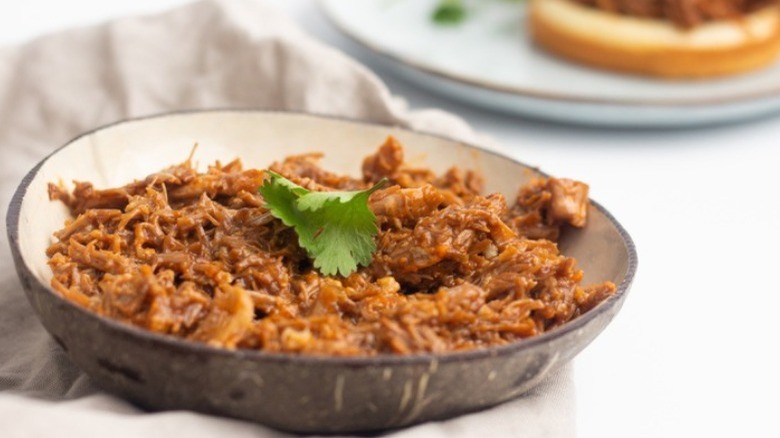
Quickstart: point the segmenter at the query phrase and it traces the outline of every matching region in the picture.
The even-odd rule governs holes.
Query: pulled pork
[[[370,206],[378,221],[377,249],[372,263],[345,278],[321,276],[313,267],[305,251],[298,246],[296,233],[271,216],[257,190],[266,176],[262,170],[243,170],[239,161],[213,165],[204,173],[197,173],[189,160],[118,189],[96,190],[90,183],[78,182],[72,194],[60,186],[50,185],[48,194],[69,206],[75,218],[54,234],[55,242],[48,249],[54,289],[64,297],[102,315],[162,333],[222,347],[256,349],[272,352],[332,355],[408,354],[462,350],[505,344],[542,333],[589,310],[616,291],[612,282],[581,287],[582,272],[576,268],[575,260],[561,255],[555,242],[563,225],[585,226],[588,202],[586,184],[564,179],[540,179],[521,189],[511,208],[501,194],[481,196],[482,179],[474,172],[452,169],[442,175],[404,165],[402,145],[390,137],[375,154],[364,159],[361,180],[331,173],[318,166],[319,154],[292,156],[270,168],[311,190],[363,189],[386,177],[392,183],[370,196]]]
[[[745,15],[772,4],[778,4],[777,0],[572,0],[574,1],[589,6],[598,8],[609,12],[639,17],[665,19],[682,28],[691,28],[708,21],[739,18]]]

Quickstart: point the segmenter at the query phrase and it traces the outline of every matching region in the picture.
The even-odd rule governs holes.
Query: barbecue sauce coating
[[[48,249],[54,289],[65,298],[105,316],[154,331],[225,348],[257,349],[272,352],[346,356],[458,351],[506,344],[539,334],[579,316],[615,292],[613,283],[582,286],[575,260],[560,254],[555,241],[565,223],[584,227],[587,213],[587,185],[572,180],[540,179],[522,188],[510,208],[501,194],[482,196],[482,179],[478,174],[453,168],[442,175],[404,165],[402,146],[391,137],[363,163],[361,180],[331,173],[318,166],[319,154],[292,156],[270,168],[310,190],[347,190],[367,188],[385,176],[391,181],[368,200],[380,226],[373,262],[347,277],[324,277],[315,270],[293,231],[271,216],[257,190],[265,178],[264,170],[243,170],[240,161],[213,165],[204,173],[198,173],[188,161],[117,189],[97,190],[89,183],[79,182],[72,193],[59,186],[49,185],[50,198],[63,201],[75,217],[54,235],[55,241]]]
[[[598,8],[608,12],[646,18],[651,18],[669,20],[677,26],[683,28],[692,28],[705,22],[710,21],[730,19],[737,19],[771,4],[778,4],[777,0],[572,0],[574,1],[589,6]]]

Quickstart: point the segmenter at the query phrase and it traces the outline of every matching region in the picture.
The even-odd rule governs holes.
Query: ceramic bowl
[[[389,429],[479,410],[522,395],[583,349],[605,328],[624,302],[637,265],[636,251],[625,229],[602,207],[594,201],[586,229],[566,232],[559,243],[563,253],[576,257],[586,273],[585,283],[612,281],[619,286],[616,294],[579,318],[539,336],[502,347],[447,354],[345,358],[299,356],[258,351],[230,351],[160,335],[98,316],[58,296],[49,286],[51,274],[45,253],[54,233],[70,215],[62,203],[48,201],[47,182],[79,180],[92,181],[98,187],[118,186],[185,159],[197,142],[196,160],[202,167],[218,159],[224,162],[240,156],[246,166],[264,167],[286,155],[315,151],[325,151],[324,168],[358,175],[362,158],[375,150],[388,135],[394,135],[405,145],[407,160],[440,172],[453,165],[480,171],[486,178],[486,190],[513,196],[519,186],[540,172],[507,157],[452,140],[393,127],[296,113],[241,111],[211,111],[169,114],[120,122],[82,135],[51,154],[27,174],[15,194],[8,215],[8,235],[17,271],[29,300],[47,330],[73,360],[99,386],[150,410],[185,409],[245,419],[287,431],[330,433],[362,432]]]

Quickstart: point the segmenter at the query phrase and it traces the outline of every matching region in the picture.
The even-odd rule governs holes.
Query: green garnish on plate
[[[468,9],[463,0],[440,0],[433,12],[430,18],[436,23],[442,25],[457,25],[463,22],[466,18],[468,14]],[[524,0],[505,0],[503,1],[517,3]]]

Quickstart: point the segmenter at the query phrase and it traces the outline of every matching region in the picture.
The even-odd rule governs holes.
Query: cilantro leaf
[[[440,0],[431,14],[431,18],[434,23],[444,26],[453,26],[461,24],[475,8],[473,7],[467,7],[464,0]],[[526,0],[502,0],[506,3],[520,3]]]
[[[299,245],[307,251],[314,261],[314,266],[324,275],[340,275],[347,276],[356,270],[359,265],[368,265],[377,246],[373,239],[377,232],[376,218],[368,207],[368,197],[385,184],[386,178],[367,190],[355,191],[313,192],[300,186],[272,171],[267,171],[270,177],[259,189],[271,214],[282,221],[286,225],[294,228],[299,239]]]
[[[452,25],[460,23],[464,20],[466,13],[465,8],[461,0],[441,0],[432,15],[433,22],[443,25]]]

